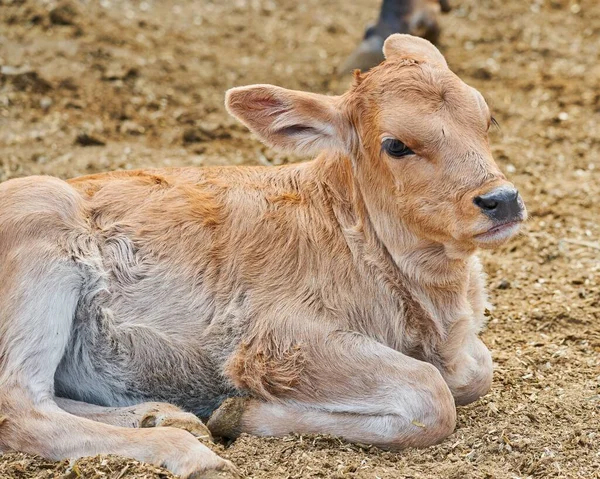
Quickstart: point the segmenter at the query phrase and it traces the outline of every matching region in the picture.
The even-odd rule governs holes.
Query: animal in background
[[[356,69],[365,71],[383,61],[382,47],[385,39],[395,33],[406,33],[422,37],[436,44],[440,34],[439,18],[440,12],[448,12],[451,8],[448,0],[383,0],[377,22],[366,29],[363,40],[339,68],[341,74],[349,73]]]

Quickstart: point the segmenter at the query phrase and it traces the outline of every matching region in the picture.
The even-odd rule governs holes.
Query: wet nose
[[[501,187],[474,198],[475,205],[479,207],[485,215],[493,219],[500,221],[510,221],[518,219],[522,211],[522,206],[519,197],[519,193],[515,188],[509,187]]]

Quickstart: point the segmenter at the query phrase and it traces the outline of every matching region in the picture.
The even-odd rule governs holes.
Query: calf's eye
[[[389,138],[382,141],[382,147],[389,156],[396,158],[400,158],[409,155],[416,154],[402,142],[397,139]]]

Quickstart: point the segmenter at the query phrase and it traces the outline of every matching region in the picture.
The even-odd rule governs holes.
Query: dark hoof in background
[[[382,51],[384,41],[391,33],[407,33],[424,38],[434,43],[438,42],[440,34],[439,18],[440,12],[450,12],[450,5],[448,0],[422,0],[415,3],[415,8],[408,16],[396,19],[391,23],[396,25],[395,29],[389,25],[379,24],[369,27],[366,31],[365,36],[360,44],[341,65],[337,71],[340,76],[350,73],[357,69],[361,71],[366,71],[382,62],[384,58]]]
[[[439,2],[441,9],[442,12],[447,13],[450,11],[451,11],[451,6],[449,0],[439,0]]]
[[[361,43],[351,54],[340,67],[337,74],[344,75],[350,73],[357,69],[363,71],[365,71],[379,64],[384,60],[384,56],[382,50],[385,39],[377,35],[373,35],[364,39]]]
[[[411,17],[409,23],[409,33],[412,35],[424,38],[435,44],[439,41],[440,31],[439,19],[441,4],[428,2],[425,7],[414,12]]]

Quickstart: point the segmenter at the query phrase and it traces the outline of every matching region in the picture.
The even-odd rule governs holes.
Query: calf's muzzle
[[[518,191],[512,187],[503,186],[495,189],[474,198],[475,205],[479,207],[483,213],[491,219],[500,222],[508,222],[522,219],[523,207],[522,201],[520,200]]]

